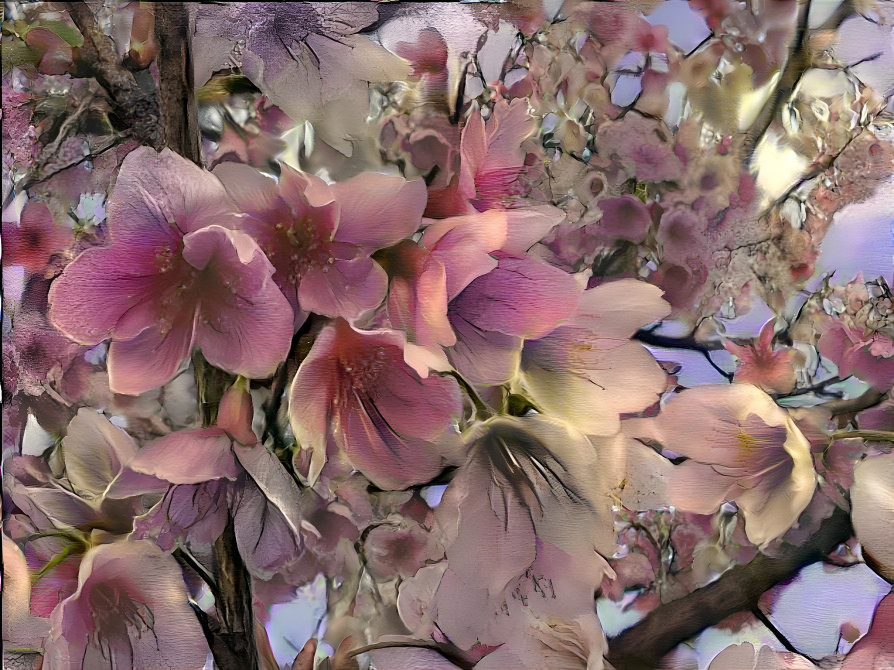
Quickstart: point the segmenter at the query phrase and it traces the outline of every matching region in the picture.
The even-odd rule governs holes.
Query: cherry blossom
[[[461,138],[460,171],[457,180],[445,189],[431,193],[426,215],[441,218],[497,208],[502,209],[519,205],[526,192],[524,179],[526,155],[521,142],[534,131],[534,119],[528,115],[524,100],[516,99],[510,103],[498,102],[492,115],[486,122],[478,111],[473,110],[463,130]]]
[[[686,390],[669,400],[656,418],[626,421],[625,432],[634,438],[654,441],[664,449],[687,458],[682,464],[663,467],[669,502],[683,509],[704,514],[715,512],[723,502],[734,501],[743,512],[749,541],[763,547],[793,525],[812,498],[816,485],[809,444],[792,419],[763,392],[745,383],[721,386],[707,385]]]
[[[48,207],[43,202],[31,201],[25,206],[18,226],[13,222],[3,221],[3,240],[8,262],[15,265],[23,265],[28,273],[42,272],[47,266],[53,254],[64,251],[73,241],[72,230],[56,223]]]
[[[387,289],[387,276],[382,267],[370,257],[375,251],[394,245],[413,234],[420,225],[426,198],[425,186],[421,180],[408,182],[401,178],[366,172],[346,181],[329,185],[317,177],[284,166],[279,184],[244,165],[224,163],[215,170],[246,216],[241,227],[256,239],[275,269],[274,280],[295,309],[299,326],[308,312],[353,320],[383,302]]]
[[[787,393],[795,387],[796,377],[792,362],[795,352],[790,350],[774,351],[772,344],[774,333],[775,320],[770,320],[762,327],[757,341],[746,346],[742,346],[729,342],[724,344],[725,348],[738,358],[740,362],[735,374],[736,381],[750,383],[768,392]]]
[[[167,150],[160,153],[140,148],[124,160],[109,206],[111,246],[86,250],[70,264],[50,289],[50,318],[63,333],[84,344],[94,344],[111,336],[108,361],[111,390],[134,395],[161,385],[173,377],[182,362],[197,346],[210,363],[249,377],[268,377],[285,357],[292,335],[292,316],[288,303],[271,279],[274,270],[255,242],[247,235],[232,228],[236,225],[235,212],[219,180]]]
[[[894,454],[873,455],[858,463],[854,471],[854,483],[850,490],[852,510],[852,519],[856,535],[860,541],[864,557],[869,565],[888,581],[894,581],[894,543],[892,543],[890,529],[885,521],[894,507]]]
[[[45,664],[47,668],[86,669],[109,663],[126,667],[201,666],[209,650],[198,621],[189,605],[179,566],[173,557],[146,540],[101,545],[88,552],[80,566],[77,591],[54,611],[51,630],[45,646]]]
[[[635,331],[666,316],[669,310],[658,289],[643,282],[626,279],[602,284],[580,294],[574,316],[554,330],[525,343],[522,353],[519,389],[529,394],[536,404],[551,415],[563,418],[588,434],[610,435],[618,431],[620,414],[641,411],[658,400],[665,387],[665,374],[642,345],[629,341]]]
[[[345,454],[352,464],[375,484],[386,489],[400,489],[432,479],[455,454],[453,422],[459,418],[461,407],[459,386],[453,378],[437,375],[421,378],[404,360],[404,339],[398,331],[358,331],[340,318],[320,332],[310,353],[297,372],[290,390],[290,416],[293,430],[302,447],[313,454],[308,480],[315,482],[325,460],[330,440]]]

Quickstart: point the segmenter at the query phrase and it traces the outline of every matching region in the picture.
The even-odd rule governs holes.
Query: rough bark
[[[835,512],[823,522],[817,532],[802,545],[788,547],[784,554],[774,557],[760,554],[748,564],[735,567],[722,575],[718,580],[679,599],[659,606],[644,619],[610,641],[608,659],[618,670],[652,670],[660,666],[662,657],[676,646],[734,613],[752,610],[757,607],[760,597],[773,586],[796,575],[800,568],[820,560],[853,535],[848,513],[837,507]]]

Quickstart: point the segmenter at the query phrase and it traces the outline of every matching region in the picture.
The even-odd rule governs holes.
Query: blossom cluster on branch
[[[889,216],[894,170],[890,76],[869,64],[890,61],[891,7],[847,0],[829,13],[803,2],[674,1],[643,8],[632,4],[514,0],[505,4],[381,3],[8,3],[3,25],[3,430],[4,660],[34,668],[482,668],[880,668],[891,662],[893,547],[887,520],[894,509],[894,319],[890,286],[868,260],[856,276],[837,276],[824,241],[852,206]],[[819,561],[842,574],[857,565],[874,598],[843,613],[830,646],[804,648],[770,618],[790,596],[785,583]],[[859,54],[842,37],[853,33],[879,45],[879,53]],[[174,54],[165,30],[188,23],[189,40]],[[171,71],[197,92],[171,101]],[[692,639],[708,626],[724,638],[718,649]]]

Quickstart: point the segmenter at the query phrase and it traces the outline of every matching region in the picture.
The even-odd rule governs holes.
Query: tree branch
[[[631,339],[653,346],[674,349],[682,349],[700,352],[713,369],[726,379],[731,382],[735,375],[722,369],[711,357],[710,352],[724,349],[722,343],[716,342],[702,343],[691,337],[678,338],[659,335],[648,329],[641,329],[634,334]]]
[[[798,82],[810,65],[812,58],[807,44],[808,22],[811,4],[809,0],[799,0],[796,33],[777,87],[773,91],[757,118],[745,134],[743,145],[743,159],[750,164],[757,146],[768,130],[783,104],[789,100]]]
[[[870,388],[858,397],[847,399],[834,400],[819,404],[819,406],[829,411],[833,417],[854,414],[877,405],[881,403],[887,396],[887,392],[874,388]]]
[[[191,50],[189,13],[184,2],[157,2],[155,6],[155,27],[159,50],[156,62],[159,74],[159,103],[161,124],[165,145],[201,167],[202,159],[196,100],[193,78],[193,66]]]
[[[775,557],[760,554],[748,564],[735,567],[722,575],[718,580],[682,598],[659,606],[640,622],[610,641],[608,659],[619,670],[644,670],[658,667],[662,657],[676,646],[734,613],[755,610],[762,594],[778,583],[793,576],[803,567],[820,560],[853,534],[848,513],[838,507],[834,512],[803,545],[787,547],[781,556]]]
[[[159,149],[163,146],[163,138],[159,125],[159,110],[155,91],[142,89],[133,74],[123,65],[112,40],[99,29],[89,4],[85,2],[69,2],[66,6],[71,18],[83,36],[84,42],[79,51],[79,61],[88,67],[92,76],[106,89],[112,101],[115,113],[125,128],[129,128],[134,139],[143,144]]]

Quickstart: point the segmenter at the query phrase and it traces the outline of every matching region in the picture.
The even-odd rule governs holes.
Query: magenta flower
[[[71,244],[73,238],[71,229],[56,224],[48,207],[43,202],[31,201],[24,208],[19,225],[4,220],[2,233],[5,261],[12,265],[23,265],[26,271],[30,273],[41,272],[48,264],[52,255],[65,249]]]
[[[408,182],[401,178],[366,172],[344,182],[329,185],[317,177],[284,166],[279,184],[246,166],[227,163],[215,169],[242,210],[248,213],[242,227],[257,240],[276,270],[274,280],[296,310],[296,321],[300,324],[309,312],[352,320],[382,303],[387,291],[387,275],[380,265],[370,258],[372,253],[411,236],[419,227],[426,200],[426,188],[421,180]]]
[[[461,413],[461,395],[456,379],[433,375],[422,379],[404,360],[404,337],[397,331],[357,331],[342,319],[322,330],[294,379],[290,394],[290,416],[294,434],[303,448],[311,450],[312,458],[308,479],[314,483],[323,465],[329,440],[343,452],[357,470],[382,489],[401,489],[431,480],[443,467],[458,439],[453,426]]]
[[[45,645],[44,667],[50,670],[87,670],[98,667],[147,668],[176,667],[202,667],[209,650],[200,625],[191,608],[180,568],[175,559],[147,540],[101,545],[87,552],[80,566],[77,591],[58,606],[51,617],[51,631]]]
[[[273,268],[255,242],[246,234],[232,229],[237,220],[231,202],[218,179],[168,150],[159,153],[140,147],[125,158],[109,205],[110,247],[89,249],[76,258],[53,284],[49,296],[51,321],[68,336],[83,344],[95,344],[111,336],[108,363],[110,386],[114,392],[135,395],[166,383],[196,346],[212,365],[251,378],[268,378],[287,354],[292,334],[292,315],[287,301],[271,279]]]

